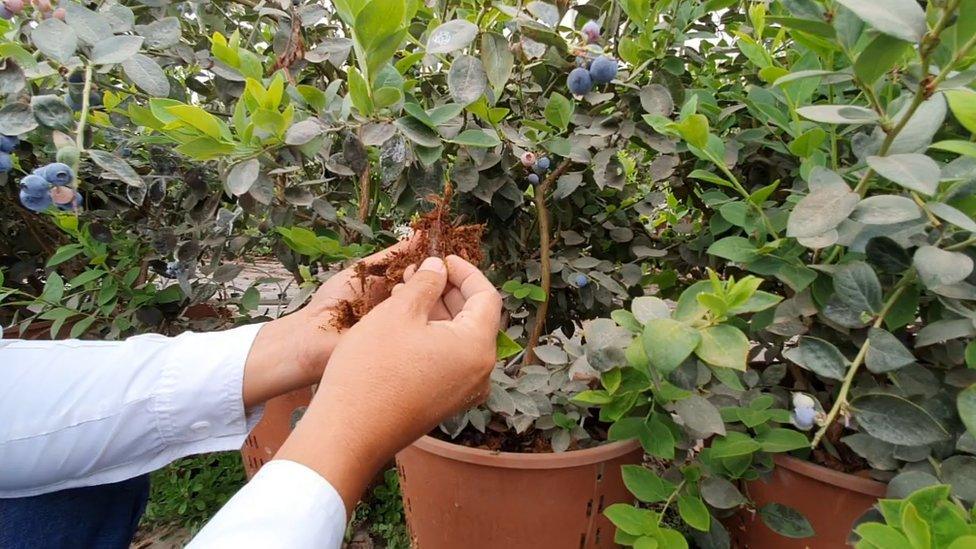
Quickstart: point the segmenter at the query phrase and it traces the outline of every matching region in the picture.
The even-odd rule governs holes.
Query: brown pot
[[[614,526],[601,514],[605,507],[614,503],[634,501],[621,480],[621,465],[640,463],[643,453],[637,441],[616,442],[593,448],[562,453],[532,454],[497,452],[460,446],[425,436],[396,455],[407,521],[414,549],[549,549],[613,548]]]
[[[294,424],[301,416],[304,410],[309,405],[313,393],[311,388],[303,388],[271,399],[266,402],[263,416],[261,420],[250,433],[241,449],[242,457],[246,474],[248,479],[254,476],[263,464],[270,460],[290,434]]]
[[[733,518],[730,530],[740,549],[832,549],[845,547],[854,521],[886,494],[886,485],[870,479],[837,471],[788,456],[779,455],[774,457],[776,466],[769,481],[756,480],[746,484],[747,496],[754,502],[757,509],[769,503],[779,503],[798,510],[810,521],[816,536],[800,539],[786,538],[770,530],[757,514],[745,511]]]

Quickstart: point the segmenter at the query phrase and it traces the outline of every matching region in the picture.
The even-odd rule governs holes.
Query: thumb
[[[395,298],[414,310],[423,314],[426,321],[428,314],[440,300],[447,283],[447,266],[441,258],[428,257],[420,266],[411,278],[402,287],[396,294]]]

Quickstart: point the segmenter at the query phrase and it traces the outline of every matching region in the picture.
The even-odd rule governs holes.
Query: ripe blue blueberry
[[[18,146],[19,142],[19,138],[15,136],[0,135],[0,152],[11,153]]]
[[[571,71],[567,79],[567,84],[569,89],[572,94],[580,96],[585,95],[592,89],[593,83],[590,72],[580,66]]]
[[[28,195],[36,197],[44,195],[48,195],[51,185],[47,180],[40,176],[35,174],[30,174],[21,179],[19,185],[22,193],[27,193]]]
[[[533,166],[533,170],[540,174],[548,171],[551,165],[550,161],[548,157],[540,157]]]
[[[797,427],[803,430],[808,430],[812,428],[815,423],[817,412],[816,408],[802,407],[795,407],[793,413],[793,420]]]
[[[19,194],[20,201],[23,206],[35,212],[43,212],[52,204],[52,200],[49,194],[34,195],[29,193],[22,189]]]
[[[4,6],[0,4],[0,18],[7,20],[11,19],[13,17],[13,13]]]
[[[13,167],[13,162],[11,156],[5,152],[0,152],[0,173],[6,173],[10,171]]]
[[[601,33],[600,25],[596,21],[590,20],[582,27],[581,32],[590,44],[595,43],[599,41]]]
[[[597,84],[605,84],[610,82],[616,77],[618,69],[618,64],[616,60],[606,56],[600,56],[591,63],[589,73],[593,82]]]
[[[49,182],[54,185],[62,186],[70,184],[74,178],[74,174],[71,168],[64,163],[56,162],[46,166],[41,174]]]
[[[530,184],[534,185],[538,184],[540,180],[539,176],[535,173],[532,173],[528,174],[527,179]]]
[[[65,101],[68,106],[74,111],[80,111],[82,107],[80,99],[77,99],[70,94],[65,97]]]
[[[588,277],[584,274],[580,273],[575,276],[574,281],[577,287],[582,288],[587,285],[589,281]]]

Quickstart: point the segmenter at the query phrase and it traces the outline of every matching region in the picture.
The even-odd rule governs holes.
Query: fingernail
[[[419,271],[431,271],[441,273],[446,272],[446,267],[443,260],[441,258],[433,257],[429,257],[423,261],[418,270]]]

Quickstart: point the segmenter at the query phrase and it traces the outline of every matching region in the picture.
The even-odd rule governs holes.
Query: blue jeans
[[[112,484],[70,489],[25,498],[0,499],[0,549],[127,549],[147,504],[149,493],[149,474]]]

